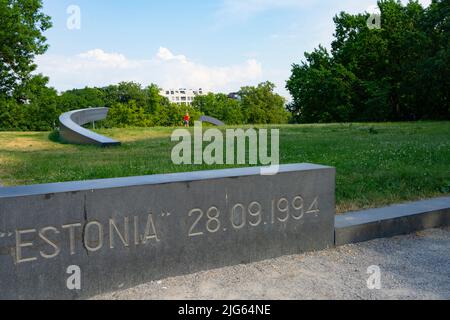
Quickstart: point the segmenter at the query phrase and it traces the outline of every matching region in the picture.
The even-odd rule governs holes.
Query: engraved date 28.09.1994
[[[247,205],[238,203],[231,207],[228,218],[229,224],[233,230],[240,230],[247,226],[256,227],[263,225],[279,223],[285,223],[290,220],[299,221],[303,219],[305,215],[312,214],[317,216],[320,214],[319,201],[319,197],[315,197],[312,201],[308,202],[301,196],[297,196],[291,199],[284,197],[271,200],[271,208],[264,210],[260,202],[254,201]],[[224,213],[216,206],[211,206],[206,212],[202,209],[196,208],[189,211],[188,216],[193,219],[188,232],[188,237],[195,237],[205,235],[205,233],[215,233],[221,231],[228,231],[223,219]]]

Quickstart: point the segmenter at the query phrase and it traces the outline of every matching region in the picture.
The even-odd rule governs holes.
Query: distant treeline
[[[284,98],[274,92],[274,85],[268,81],[255,87],[242,87],[238,95],[239,99],[231,99],[225,94],[211,94],[197,97],[191,106],[174,104],[159,94],[159,88],[154,84],[144,87],[134,82],[126,82],[101,88],[88,88],[71,90],[58,94],[55,89],[48,87],[48,78],[42,75],[36,75],[35,55],[44,54],[48,48],[44,32],[52,27],[51,18],[43,12],[42,0],[0,0],[0,130],[48,131],[58,127],[58,116],[67,111],[91,107],[110,107],[108,119],[100,124],[106,127],[147,126],[178,126],[182,124],[184,115],[189,112],[194,122],[202,115],[214,116],[227,124],[263,124],[288,122],[290,115],[286,109]]]
[[[145,126],[181,126],[184,113],[189,112],[193,121],[201,115],[213,116],[228,124],[263,124],[374,121],[435,120],[450,119],[450,0],[432,0],[430,7],[424,8],[415,0],[411,0],[406,6],[395,0],[382,0],[378,2],[381,14],[379,27],[370,28],[368,13],[353,15],[342,12],[334,18],[336,29],[330,52],[321,46],[312,52],[305,54],[306,60],[292,66],[292,74],[286,85],[293,99],[285,108],[284,98],[274,92],[274,85],[268,81],[255,87],[242,87],[238,95],[239,99],[232,99],[223,94],[211,94],[197,97],[191,106],[173,104],[159,94],[159,88],[155,85],[144,87],[136,83],[126,82],[101,88],[90,88],[70,90],[58,95],[54,89],[48,87],[48,78],[36,74],[35,56],[45,53],[48,47],[43,32],[52,26],[50,17],[42,12],[42,0],[1,0],[0,5],[0,130],[50,130],[56,127],[58,116],[65,111],[90,107],[110,107],[108,119],[101,124],[108,127]]]
[[[191,105],[180,105],[170,102],[167,98],[160,95],[160,89],[154,84],[144,88],[139,84],[131,82],[126,82],[101,88],[89,88],[69,90],[58,95],[55,90],[45,87],[46,79],[41,77],[35,77],[33,81],[28,83],[26,87],[19,91],[21,95],[0,99],[0,130],[52,130],[58,125],[57,121],[60,114],[68,111],[92,107],[110,107],[108,118],[100,124],[104,127],[127,127],[178,126],[182,125],[184,116],[188,111],[193,121],[198,120],[202,114],[215,117],[230,125],[237,124],[262,124],[287,123],[290,116],[289,112],[285,109],[285,99],[274,92],[274,85],[268,82],[259,85],[255,87],[243,87],[238,94],[239,99],[231,99],[227,95],[210,93],[204,96],[197,96]]]
[[[411,1],[406,5],[394,0],[383,0],[378,2],[381,13],[381,23],[378,28],[368,28],[373,25],[368,14],[351,15],[343,12],[334,18],[336,26],[335,36],[330,53],[321,46],[311,53],[305,53],[306,61],[293,65],[291,77],[286,85],[294,100],[288,107],[297,122],[400,121],[407,120],[450,119],[450,0],[433,0],[429,8],[424,8],[416,1]]]

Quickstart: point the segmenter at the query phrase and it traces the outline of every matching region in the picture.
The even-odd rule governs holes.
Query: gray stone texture
[[[56,184],[25,187],[1,188],[0,196],[0,299],[78,299],[133,286],[153,280],[222,267],[333,247],[334,241],[335,189],[335,168],[306,164],[280,166],[279,174],[272,176],[260,176],[260,168],[236,169]],[[70,275],[66,271],[71,264],[81,268],[81,290],[69,290],[65,284]]]
[[[205,122],[218,126],[225,126],[225,123],[213,117],[207,116],[203,116],[200,118],[200,122]]]
[[[450,226],[450,197],[443,197],[434,199],[395,205],[383,208],[350,213],[336,217],[335,242],[337,246],[353,243],[363,242],[374,239],[402,235],[427,229]]]
[[[76,110],[62,114],[59,119],[60,125],[60,136],[64,142],[75,144],[91,144],[101,146],[103,147],[120,145],[121,143],[110,138],[98,134],[82,127],[81,126],[92,122],[106,119],[109,109],[107,108],[90,108],[88,109]]]

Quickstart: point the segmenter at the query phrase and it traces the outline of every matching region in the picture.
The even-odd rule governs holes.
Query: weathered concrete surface
[[[225,123],[213,117],[207,116],[202,116],[199,121],[201,122],[205,122],[218,126],[225,126]]]
[[[60,135],[63,141],[75,144],[91,144],[101,146],[103,147],[120,145],[121,143],[110,138],[98,134],[82,127],[82,125],[96,121],[104,120],[107,116],[109,109],[107,108],[92,108],[88,109],[76,110],[62,114],[59,119],[60,125]]]
[[[239,265],[151,282],[137,287],[95,297],[95,299],[112,299],[117,300],[140,299],[163,300],[182,299],[209,299],[280,300],[341,299],[348,300],[411,299],[415,300],[432,299],[450,299],[450,228],[421,231],[411,235],[375,240],[358,244],[347,245],[323,251],[283,257],[245,265]],[[368,268],[375,265],[380,268],[381,290],[368,289],[367,282],[371,275],[367,273]]]
[[[429,200],[400,204],[378,209],[374,209],[351,213],[336,217],[335,243],[337,246],[346,244],[366,241],[378,238],[382,238],[407,234],[417,231],[446,226],[450,226],[450,197],[443,197]]]
[[[260,176],[260,168],[237,169],[93,181],[0,189],[0,299],[23,299],[82,298],[163,278],[221,267],[332,247],[334,239],[335,189],[335,168],[305,164],[281,166],[278,176]],[[69,291],[65,283],[69,276],[66,271],[71,264],[81,268],[81,290]]]

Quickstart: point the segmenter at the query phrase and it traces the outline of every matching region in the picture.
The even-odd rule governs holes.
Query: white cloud
[[[187,63],[188,62],[186,57],[183,55],[174,55],[169,49],[162,47],[161,46],[157,55],[158,58],[165,61],[169,61],[174,60],[179,61],[183,63]]]
[[[47,54],[37,58],[38,71],[50,77],[50,84],[59,90],[64,90],[89,86],[103,86],[124,81],[135,81],[145,85],[155,83],[162,87],[177,87],[202,88],[213,91],[223,91],[234,90],[244,85],[254,84],[262,80],[262,66],[256,59],[249,59],[241,64],[225,66],[209,66],[190,61],[186,56],[173,54],[169,49],[161,47],[154,57],[146,60],[129,59],[123,54],[106,52],[101,49],[95,49],[69,57]]]
[[[419,0],[419,1],[424,7],[428,7],[432,2],[432,0]]]
[[[87,62],[91,61],[92,62],[96,62],[100,65],[104,67],[121,68],[127,68],[132,66],[132,64],[124,55],[116,53],[107,53],[100,49],[95,49],[89,51],[85,53],[82,53],[77,56],[81,61]]]
[[[380,8],[379,10],[378,5],[374,4],[376,5],[370,5],[366,10],[367,13],[374,14],[379,14],[380,12]]]

